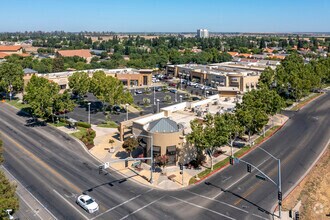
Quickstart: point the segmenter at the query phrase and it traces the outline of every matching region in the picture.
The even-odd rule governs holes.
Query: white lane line
[[[231,204],[220,201],[213,198],[210,198],[196,193],[186,190],[185,191],[187,192],[200,197],[216,202],[222,204],[226,205],[233,208],[241,211],[246,213],[250,213],[249,212],[245,210],[232,205]]]
[[[119,204],[109,209],[102,213],[101,213],[98,215],[90,219],[91,220],[95,219],[106,213],[107,213],[125,204],[143,195],[144,194],[149,192],[153,190],[154,189],[149,189],[147,192],[140,194],[128,200],[126,200],[126,201]]]
[[[225,191],[229,189],[243,179],[249,175],[249,173],[246,174],[236,181],[230,185],[225,189]],[[256,166],[258,167],[260,166],[270,159],[270,157],[268,157],[268,158]],[[221,191],[221,192],[217,194],[213,197],[211,198],[214,199],[219,196],[223,193],[225,192],[223,191]]]
[[[151,205],[156,202],[157,202],[166,196],[163,196],[158,199],[151,202],[140,208],[129,214],[125,216],[120,219],[121,220],[125,219],[134,214]]]
[[[30,206],[30,205],[19,192],[16,192],[16,193],[25,204],[31,209],[35,216],[36,215],[37,216],[42,220],[42,217],[38,214],[39,213],[35,211],[33,207]]]
[[[193,203],[191,203],[187,201],[180,199],[176,197],[170,196],[170,197],[180,201],[188,204],[199,208],[202,209],[206,210],[221,216],[232,220],[236,220],[235,219],[226,215],[210,209],[204,207],[199,205],[197,205]]]
[[[73,208],[80,214],[85,218],[83,219],[90,219],[82,213],[81,210],[80,210],[75,206],[72,204],[58,192],[54,189],[52,190],[60,197],[68,204]]]
[[[25,191],[38,203],[39,203],[40,206],[45,209],[48,214],[49,214],[56,220],[57,220],[57,218],[38,200],[27,188],[23,186],[23,184],[16,179],[13,175],[13,174],[10,173],[9,170],[2,165],[0,166],[4,171],[5,169],[5,172],[9,174],[12,178],[19,186],[20,187]],[[34,210],[26,201],[23,197],[24,196],[20,195],[16,190],[16,192],[20,197],[29,207],[30,208],[33,210]],[[39,217],[42,219],[37,213],[36,213],[38,216]]]
[[[252,215],[265,220],[269,220],[269,219],[256,214],[252,214]]]

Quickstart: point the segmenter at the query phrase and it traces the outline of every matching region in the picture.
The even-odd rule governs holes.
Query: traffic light
[[[178,165],[180,166],[180,170],[183,170],[183,164],[181,163]]]
[[[128,160],[125,160],[125,168],[129,167],[128,166]]]
[[[230,157],[229,160],[230,160],[230,164],[233,165],[234,165],[234,161],[233,157]]]
[[[251,165],[249,164],[247,164],[247,172],[251,173]]]
[[[278,200],[281,201],[282,201],[282,192],[278,192]]]
[[[298,210],[295,214],[295,220],[299,220],[299,216],[300,218],[299,214]]]
[[[101,166],[103,165],[99,166],[99,174],[101,174],[103,170],[103,166]]]
[[[292,213],[293,215],[293,211],[291,210],[289,210],[289,217],[292,218],[293,217]]]

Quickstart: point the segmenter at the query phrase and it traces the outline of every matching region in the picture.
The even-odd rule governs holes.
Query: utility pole
[[[90,107],[91,103],[89,101],[88,103],[88,122],[90,125]]]
[[[128,121],[128,106],[129,104],[124,105],[126,106],[126,121]]]

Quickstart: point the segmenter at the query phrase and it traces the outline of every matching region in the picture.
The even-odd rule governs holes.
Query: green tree
[[[65,70],[64,67],[64,62],[63,58],[54,58],[52,61],[52,71],[55,72],[61,72]]]
[[[187,141],[196,148],[197,155],[196,156],[196,160],[200,165],[203,161],[203,152],[206,148],[207,149],[206,139],[204,133],[204,128],[202,122],[197,119],[190,121],[191,129],[191,134],[190,132],[187,136]]]
[[[33,115],[37,116],[38,117],[47,118],[52,115],[53,115],[54,109],[54,102],[56,98],[58,95],[60,89],[58,85],[54,82],[51,82],[47,80],[48,79],[42,77],[38,77],[34,75],[31,79],[27,85],[26,89],[26,93],[24,96],[24,100],[28,102],[30,107],[31,107]]]
[[[165,95],[164,97],[164,101],[168,103],[170,103],[171,100],[171,96],[169,95]]]
[[[16,192],[16,187],[15,185],[10,183],[8,179],[6,177],[3,171],[0,171],[0,219],[6,219],[8,216],[6,212],[3,211],[7,209],[18,210],[19,206],[19,201],[16,195],[15,190]],[[3,154],[2,156],[3,148],[3,143],[1,139],[0,142],[0,165],[2,164],[3,160]]]
[[[84,72],[75,72],[68,78],[69,82],[69,86],[72,90],[73,93],[78,95],[80,98],[82,97],[89,91],[90,87],[90,79],[88,73]]]
[[[54,98],[54,102],[53,104],[54,108],[54,112],[68,112],[73,111],[73,110],[75,106],[74,102],[71,100],[71,96],[67,89],[66,91],[65,89],[64,93],[55,95]]]
[[[22,91],[24,82],[23,83],[23,79],[24,73],[22,68],[19,64],[4,62],[6,63],[1,64],[0,67],[0,91],[4,92],[15,91]]]
[[[126,151],[129,155],[131,157],[132,157],[131,154],[131,152],[135,150],[138,147],[139,143],[137,139],[132,137],[128,137],[130,138],[127,138],[124,142],[122,146]]]

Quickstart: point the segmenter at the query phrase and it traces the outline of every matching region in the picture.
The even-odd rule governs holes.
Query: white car
[[[87,195],[80,195],[77,199],[77,201],[76,201],[78,205],[79,205],[89,213],[93,213],[99,210],[99,206],[95,201],[94,199]]]

